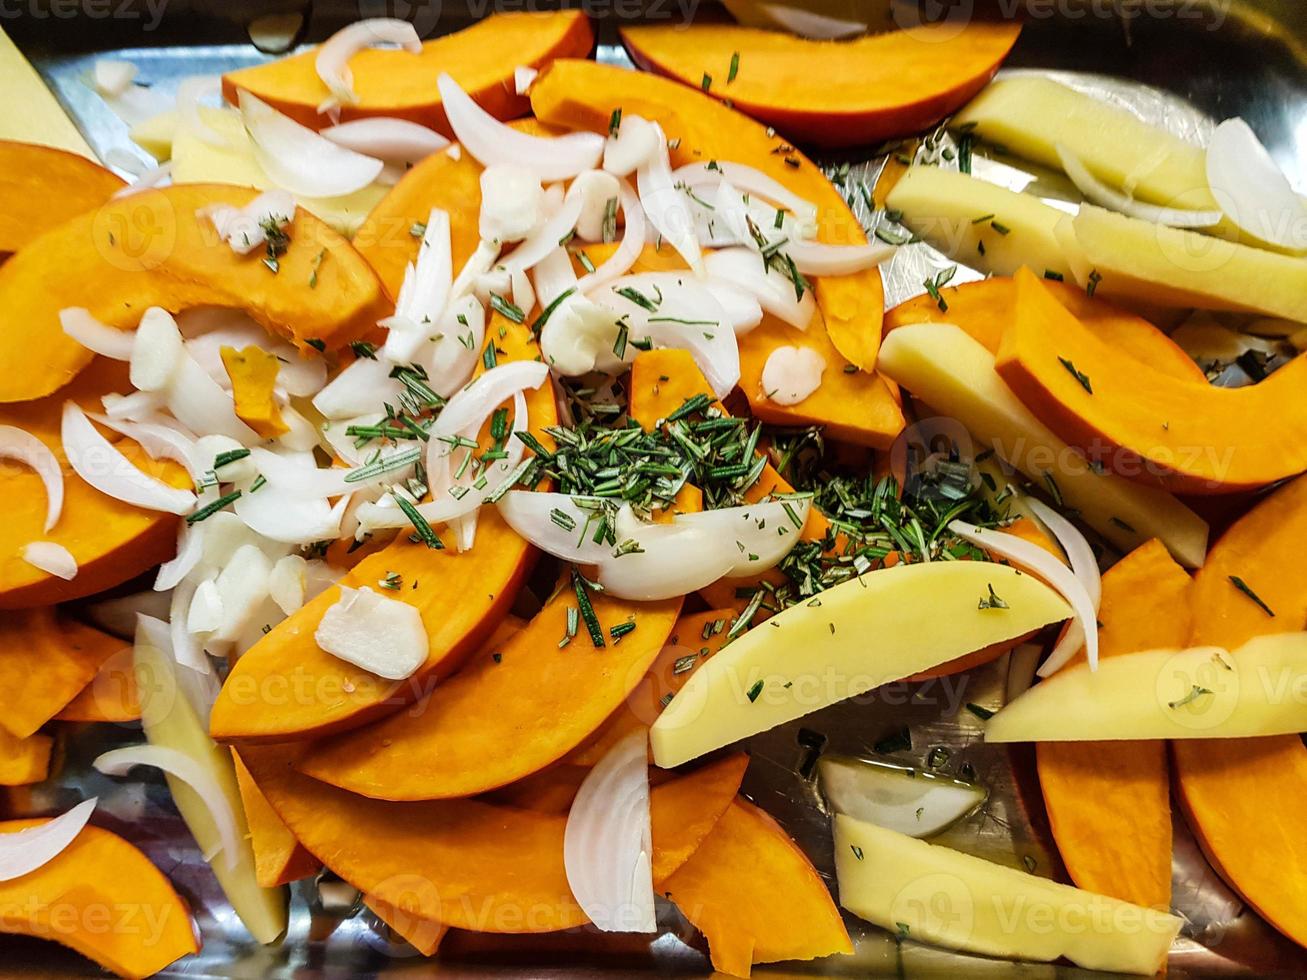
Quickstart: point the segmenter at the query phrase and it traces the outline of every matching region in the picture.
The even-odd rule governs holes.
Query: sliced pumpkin
[[[721,818],[692,858],[659,888],[707,938],[714,970],[733,976],[750,977],[752,964],[794,960],[810,960],[839,953],[850,954],[854,951],[847,930],[824,882],[801,850],[769,815],[741,799],[737,799]]]
[[[48,534],[44,530],[47,494],[37,472],[13,462],[0,469],[0,499],[5,500],[5,519],[0,525],[0,609],[16,609],[70,600],[103,591],[130,579],[172,556],[175,549],[177,516],[140,509],[104,495],[81,480],[65,460],[60,439],[60,422],[64,400],[73,400],[89,411],[101,411],[100,396],[129,390],[126,365],[98,358],[66,391],[34,401],[0,406],[0,423],[20,427],[45,443],[61,462],[65,494],[61,518]],[[78,564],[77,576],[67,581],[26,563],[20,556],[23,545],[40,540],[53,541],[69,549]],[[152,461],[135,443],[124,439],[114,443],[136,466],[175,487],[191,487],[192,481],[183,468],[169,461]]]
[[[0,730],[0,786],[23,786],[41,782],[48,778],[54,741],[50,736],[39,734],[17,737],[6,730]]]
[[[90,682],[62,709],[54,716],[56,721],[81,722],[119,722],[138,721],[141,716],[140,698],[132,663],[130,646],[125,646],[103,663]]]
[[[126,646],[123,642],[50,607],[11,612],[0,618],[0,693],[5,709],[0,715],[0,726],[17,738],[26,738],[55,716],[91,683],[100,667]]]
[[[15,880],[0,882],[0,932],[56,941],[74,950],[121,977],[142,978],[153,975],[180,958],[198,952],[200,948],[187,906],[166,878],[136,847],[117,835],[95,826],[87,826],[62,853],[40,868]],[[0,834],[22,831],[46,822],[38,819],[0,822]]]
[[[1153,324],[1106,301],[1089,295],[1084,289],[1049,279],[1044,284],[1059,302],[1104,343],[1174,378],[1205,383],[1205,373],[1186,352]],[[987,279],[941,288],[939,301],[929,294],[923,294],[898,305],[886,313],[885,333],[905,325],[924,322],[953,323],[960,327],[992,353],[997,353],[1004,332],[1014,315],[1017,293],[1015,280],[1007,277],[991,277]]]
[[[264,888],[273,888],[315,874],[321,867],[321,863],[300,845],[298,841],[277,815],[237,754],[233,752],[234,767],[245,816],[249,829],[254,858],[256,884]]]
[[[1082,889],[1150,908],[1169,909],[1171,893],[1171,819],[1168,769],[1164,742],[1156,741],[1119,742],[1049,742],[1036,745],[1038,775],[1053,834],[1064,863],[1074,883]],[[1191,580],[1158,540],[1152,540],[1127,556],[1104,575],[1100,624],[1100,657],[1120,656],[1151,649],[1181,649],[1187,644],[1191,626],[1188,603]]]
[[[274,393],[280,363],[277,357],[252,344],[240,350],[230,346],[220,348],[220,355],[227,374],[231,382],[236,415],[261,437],[270,439],[284,434],[290,430],[283,420]]]
[[[520,66],[540,68],[559,57],[586,57],[595,43],[588,18],[582,9],[554,12],[505,12],[485,17],[463,30],[425,42],[419,55],[397,50],[371,49],[360,52],[348,61],[358,102],[340,106],[341,121],[378,116],[405,118],[452,136],[436,85],[437,77],[446,71],[486,110],[502,120],[525,114],[527,99],[515,93],[514,72]],[[222,78],[225,98],[233,104],[240,89],[252,93],[304,125],[318,130],[332,121],[318,109],[331,93],[315,71],[316,49],[292,56],[228,73]]]
[[[1307,385],[1307,359],[1297,358],[1264,381],[1246,388],[1223,388],[1172,378],[1109,345],[1071,314],[1035,275],[1024,269],[1017,272],[1017,307],[997,355],[996,370],[1021,401],[1071,445],[1080,447],[1105,467],[1131,479],[1155,483],[1172,490],[1198,494],[1228,493],[1256,489],[1307,469],[1307,416],[1299,394]]]
[[[414,916],[387,902],[372,896],[363,896],[364,903],[382,923],[424,956],[430,957],[435,955],[444,937],[449,930],[448,926],[435,920],[421,918]]]
[[[124,182],[110,171],[82,155],[48,146],[2,139],[0,143],[0,199],[5,203],[0,213],[0,253],[13,253],[43,233],[82,213],[99,207],[125,186]]]
[[[673,631],[681,605],[680,599],[653,603],[628,602],[602,593],[586,593],[603,634],[620,623],[634,623],[637,628],[616,640],[604,635],[596,646],[584,627],[567,643],[569,617],[578,617],[578,595],[565,577],[552,598],[526,628],[494,651],[486,650],[414,708],[368,727],[312,746],[299,765],[306,774],[340,788],[382,800],[420,800],[473,796],[512,783],[548,767],[593,734],[639,683]],[[511,746],[511,751],[487,752],[487,746]]]
[[[765,421],[791,425],[825,424],[834,438],[885,449],[904,427],[901,408],[894,392],[879,375],[865,373],[874,369],[885,300],[878,269],[852,275],[816,279],[813,286],[822,321],[801,332],[769,316],[740,341],[741,385],[755,415]],[[605,132],[615,108],[659,122],[676,148],[672,154],[675,165],[719,159],[748,164],[766,173],[818,207],[818,240],[835,244],[861,244],[867,239],[860,225],[840,195],[816,166],[768,130],[702,93],[655,76],[591,62],[559,60],[537,79],[531,91],[532,107],[540,122],[560,127]],[[797,406],[780,406],[766,399],[759,379],[770,352],[783,344],[816,350],[828,366],[819,389]],[[852,373],[843,370],[846,361],[863,369]]]
[[[856,146],[921,132],[962,106],[992,78],[1020,35],[1020,24],[975,21],[960,30],[948,23],[867,35],[851,40],[810,40],[787,33],[720,24],[669,24],[623,28],[621,36],[636,63],[717,97],[747,114],[771,124],[787,137],[824,146]]]
[[[1307,816],[1301,804],[1307,785],[1307,750],[1297,734],[1253,739],[1175,741],[1171,746],[1177,795],[1188,823],[1209,859],[1230,885],[1274,927],[1299,944],[1307,947]],[[1194,644],[1213,644],[1232,650],[1255,636],[1300,630],[1307,617],[1307,572],[1300,559],[1300,546],[1307,529],[1307,479],[1298,478],[1258,504],[1220,537],[1194,582],[1191,597]]]
[[[202,305],[241,307],[270,331],[294,342],[303,352],[316,348],[336,349],[368,332],[393,309],[375,275],[345,239],[301,208],[285,230],[290,240],[275,273],[255,254],[240,256],[216,236],[208,220],[196,212],[215,203],[244,206],[257,195],[252,189],[223,185],[192,184],[145,191],[118,199],[70,220],[38,238],[0,268],[0,307],[5,313],[0,336],[0,402],[35,399],[62,388],[92,361],[93,354],[61,331],[58,313],[64,307],[84,307],[103,322],[119,328],[134,328],[147,307],[159,306],[174,312]]]
[[[414,916],[455,927],[493,933],[550,933],[584,924],[587,918],[571,896],[563,866],[564,816],[494,805],[470,799],[399,803],[377,801],[342,791],[295,771],[295,749],[282,746],[240,746],[238,752],[266,797],[294,834],[333,871],[365,893]],[[680,865],[678,859],[707,821],[709,828],[736,794],[744,768],[741,757],[729,757],[652,790],[655,883]]]

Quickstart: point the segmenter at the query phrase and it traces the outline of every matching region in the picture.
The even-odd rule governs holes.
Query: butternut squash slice
[[[373,800],[343,791],[296,772],[294,746],[238,746],[238,753],[273,807],[303,844],[333,871],[365,893],[418,918],[435,920],[449,926],[491,933],[550,933],[584,924],[587,918],[571,896],[563,866],[564,816],[494,805],[470,799],[396,803]],[[670,876],[699,845],[736,794],[747,760],[735,755],[655,788],[651,794],[655,884]]]
[[[256,883],[262,888],[275,888],[314,874],[321,868],[320,862],[304,849],[272,808],[239,756],[233,751],[234,768],[250,836],[254,857]]]
[[[1131,742],[1052,742],[1036,744],[1037,771],[1053,834],[1068,873],[1079,888],[1150,908],[1169,910],[1171,891],[1171,819],[1168,765],[1163,741],[1135,741]],[[1189,595],[1191,579],[1155,538],[1126,557],[1104,575],[1100,625],[1100,657],[1128,655],[1136,651],[1185,647],[1190,632]]]
[[[848,276],[819,278],[812,283],[822,321],[801,332],[769,316],[741,340],[741,386],[756,417],[779,424],[797,425],[824,424],[835,438],[875,448],[886,448],[904,427],[897,395],[874,370],[884,305],[880,273],[874,269]],[[670,140],[680,140],[672,154],[674,165],[722,159],[753,165],[818,207],[818,239],[831,244],[862,244],[865,234],[847,204],[818,168],[768,130],[703,94],[658,77],[591,62],[558,60],[536,80],[531,93],[533,111],[543,124],[605,132],[615,108],[660,122]],[[828,365],[820,388],[797,406],[780,406],[764,398],[760,382],[762,369],[771,351],[782,345],[805,346],[817,352]],[[863,370],[851,373],[842,370],[847,361]]]
[[[125,186],[124,182],[110,171],[82,155],[53,147],[4,139],[0,144],[0,200],[5,205],[0,211],[0,255],[15,252],[45,232],[82,213],[99,207]]]
[[[12,736],[22,739],[31,735],[63,709],[92,682],[99,668],[126,647],[123,641],[90,627],[51,607],[5,613],[0,621],[0,700],[6,707],[0,715],[0,725]]]
[[[620,35],[636,63],[706,92],[779,129],[786,137],[823,146],[856,146],[921,132],[963,105],[992,78],[1020,35],[1020,24],[974,22],[959,31],[951,24],[930,25],[837,41],[804,39],[787,33],[720,24],[669,24],[623,28]]]
[[[75,697],[53,717],[57,721],[80,722],[121,722],[138,721],[141,716],[140,698],[132,662],[132,647],[118,640],[120,648],[102,664],[92,679]]]
[[[525,114],[528,107],[526,99],[516,94],[514,75],[517,66],[541,68],[557,57],[586,57],[594,45],[594,36],[586,14],[579,9],[554,12],[510,12],[493,14],[458,32],[425,42],[419,55],[396,50],[368,49],[348,61],[359,102],[339,107],[341,121],[378,116],[397,117],[414,121],[452,137],[436,85],[438,76],[446,71],[486,110],[502,120]],[[317,109],[331,94],[315,70],[316,49],[293,56],[227,73],[223,78],[224,96],[234,104],[238,90],[248,91],[304,125],[318,130],[332,121]]]
[[[43,782],[49,775],[54,739],[42,734],[34,734],[23,737],[16,737],[6,730],[0,730],[0,786],[22,786]]]
[[[239,350],[230,346],[220,348],[220,355],[227,374],[231,382],[236,415],[261,437],[271,439],[289,432],[273,394],[280,366],[278,358],[256,346],[251,345]]]
[[[1059,302],[1103,342],[1174,378],[1199,382],[1207,381],[1203,371],[1189,355],[1153,324],[1104,300],[1089,296],[1084,289],[1048,279],[1044,284]],[[942,305],[927,293],[906,301],[886,312],[885,333],[905,325],[924,322],[953,323],[963,329],[992,353],[997,353],[1004,332],[1014,315],[1017,291],[1014,278],[993,277],[956,286],[947,286],[940,290]]]
[[[1297,358],[1262,382],[1245,388],[1227,389],[1174,378],[1113,348],[1070,313],[1035,275],[1024,269],[1017,272],[1017,308],[996,357],[996,370],[1016,395],[1060,437],[1082,449],[1108,469],[1133,480],[1153,483],[1177,492],[1217,494],[1256,489],[1307,470],[1307,412],[1299,395],[1307,385],[1307,358]]]
[[[134,328],[147,307],[159,306],[174,312],[202,305],[241,307],[270,331],[292,341],[307,354],[313,347],[338,348],[374,329],[378,320],[394,311],[375,275],[345,239],[301,208],[286,229],[290,241],[275,273],[256,254],[237,256],[196,211],[211,204],[247,205],[256,195],[255,190],[225,185],[189,184],[142,192],[115,200],[56,227],[29,244],[0,268],[0,403],[35,399],[62,388],[92,361],[93,354],[62,332],[58,314],[64,307],[84,307],[102,321],[119,328]]]
[[[1171,746],[1177,794],[1187,822],[1209,859],[1230,885],[1271,925],[1300,945],[1307,946],[1307,816],[1301,804],[1307,785],[1307,750],[1297,734],[1256,739],[1175,741]],[[1299,630],[1307,619],[1307,574],[1299,555],[1303,534],[1307,532],[1307,479],[1298,478],[1262,501],[1236,523],[1214,545],[1190,592],[1194,622],[1191,643],[1219,645],[1232,650],[1255,636]],[[1274,613],[1273,617],[1235,583],[1235,578]]]
[[[733,976],[749,978],[753,964],[792,960],[810,960],[839,953],[852,954],[853,948],[845,926],[824,882],[801,850],[769,815],[738,798],[721,818],[691,859],[659,888],[707,938],[714,970]]]
[[[476,795],[522,779],[551,765],[593,734],[637,686],[673,631],[682,601],[638,603],[586,592],[604,635],[602,646],[595,646],[583,625],[572,639],[559,647],[567,634],[569,616],[577,617],[578,595],[566,577],[531,624],[496,651],[484,651],[416,706],[361,730],[313,745],[300,762],[301,771],[329,784],[372,798],[391,800],[443,799]],[[607,635],[612,626],[631,621],[637,628],[616,640]],[[487,751],[487,746],[503,746],[505,751]]]
[[[67,849],[41,868],[14,880],[0,882],[0,932],[32,936],[61,943],[123,978],[143,978],[153,975],[180,958],[197,952],[201,948],[186,905],[166,878],[137,848],[112,832],[87,825]],[[38,819],[0,822],[0,833],[14,833],[46,822]]]
[[[436,954],[444,937],[449,930],[448,926],[438,921],[414,916],[387,902],[372,896],[363,896],[364,903],[382,923],[424,956],[430,957]]]
[[[73,400],[89,411],[101,411],[100,395],[129,390],[126,365],[99,358],[64,392],[34,401],[0,406],[0,423],[22,428],[44,442],[61,462],[66,497],[60,519],[48,534],[44,530],[47,497],[39,476],[29,468],[10,462],[0,469],[0,497],[5,503],[5,520],[0,523],[0,609],[14,609],[66,601],[103,591],[130,579],[172,556],[175,549],[177,516],[139,509],[100,493],[77,477],[64,457],[59,434],[63,401]],[[60,579],[21,560],[21,547],[35,540],[49,540],[65,546],[78,562],[78,574],[71,580]],[[134,443],[123,438],[114,443],[138,468],[177,487],[189,487],[192,481],[182,467],[167,461],[154,462]],[[41,359],[33,352],[28,359],[34,363]]]

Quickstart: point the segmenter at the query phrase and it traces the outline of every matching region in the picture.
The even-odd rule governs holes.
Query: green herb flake
[[[763,690],[764,682],[760,680],[754,683],[747,692],[747,696],[750,703],[755,703]]]
[[[981,597],[978,603],[978,609],[982,610],[991,609],[1010,609],[1009,604],[1004,600],[995,594],[992,584],[988,584],[988,596]]]
[[[1229,580],[1232,585],[1252,601],[1270,617],[1275,618],[1276,614],[1246,583],[1243,579],[1238,576],[1230,575]]]
[[[1197,699],[1206,695],[1211,695],[1215,692],[1207,688],[1194,684],[1186,695],[1179,699],[1174,701],[1168,702],[1168,707],[1172,709],[1177,709],[1195,702]]]
[[[1077,369],[1074,364],[1070,359],[1062,357],[1058,357],[1058,361],[1064,368],[1080,385],[1090,396],[1094,393],[1090,378],[1085,374]]]
[[[981,720],[986,721],[992,718],[996,712],[977,704],[968,702],[965,706],[968,711]]]

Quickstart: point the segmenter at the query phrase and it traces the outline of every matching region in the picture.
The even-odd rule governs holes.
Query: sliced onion
[[[89,350],[115,360],[126,361],[131,357],[135,332],[116,329],[103,323],[94,317],[85,308],[69,307],[60,310],[59,315],[61,327],[64,333]]]
[[[626,275],[638,259],[644,247],[647,234],[645,214],[638,195],[626,179],[619,177],[619,201],[624,220],[623,237],[618,247],[607,260],[590,273],[580,278],[576,285],[578,292],[586,293]]]
[[[324,358],[301,356],[291,345],[273,339],[264,328],[247,316],[243,315],[185,341],[192,356],[221,387],[229,390],[231,382],[220,354],[222,346],[230,346],[241,349],[247,346],[255,346],[278,358],[279,366],[276,385],[292,397],[310,397],[321,391],[327,378],[327,366]]]
[[[570,200],[566,200],[556,213],[518,245],[503,261],[509,271],[531,269],[558,246],[574,229],[585,203],[582,197],[576,195]]]
[[[396,45],[411,54],[421,54],[422,45],[414,25],[407,21],[394,18],[369,18],[351,24],[338,31],[319,47],[315,62],[317,75],[331,92],[332,98],[318,109],[323,112],[332,105],[357,105],[358,97],[353,88],[353,77],[347,63],[356,53],[378,45]]]
[[[576,290],[578,280],[567,250],[561,247],[556,247],[539,262],[533,270],[535,291],[542,309],[547,308],[566,293]]]
[[[395,316],[382,323],[390,328],[384,347],[384,356],[395,364],[410,363],[431,332],[431,325],[439,320],[447,305],[453,283],[451,232],[449,213],[434,207],[429,213],[416,264],[410,263],[407,267],[395,308]]]
[[[758,252],[747,247],[723,248],[709,253],[705,258],[705,268],[709,278],[723,281],[742,289],[755,298],[766,312],[801,330],[806,330],[816,312],[816,303],[811,289],[805,289],[800,297],[791,279],[776,268],[766,269]]]
[[[30,542],[23,546],[20,553],[23,560],[31,566],[65,580],[71,580],[76,577],[79,567],[75,558],[64,546],[54,542],[44,541]]]
[[[1093,204],[1142,220],[1164,225],[1183,228],[1203,228],[1218,225],[1222,217],[1220,211],[1205,211],[1163,207],[1138,201],[1099,180],[1070,148],[1058,142],[1055,147],[1065,173],[1078,190]]]
[[[197,586],[186,611],[185,628],[190,634],[210,633],[220,628],[223,621],[223,604],[214,579],[206,579]]]
[[[236,514],[252,530],[268,539],[284,543],[306,545],[339,537],[341,523],[349,497],[342,497],[335,507],[329,506],[325,499],[298,497],[274,487],[270,483],[257,491],[243,493],[234,506]]]
[[[148,766],[160,769],[170,776],[181,781],[194,791],[209,811],[220,840],[228,869],[234,869],[240,853],[240,839],[235,816],[224,792],[212,772],[204,767],[195,759],[179,750],[158,745],[142,744],[112,750],[97,757],[92,764],[95,769],[107,775],[122,776],[135,766]]]
[[[144,391],[163,391],[176,373],[185,354],[182,337],[176,323],[168,312],[158,307],[149,307],[141,319],[134,340],[129,377],[132,384],[138,389]]]
[[[1079,530],[1057,511],[1033,497],[1029,503],[1036,516],[1046,525],[1056,538],[1069,559],[1072,571],[1088,593],[1096,615],[1100,607],[1102,590],[1100,569],[1091,547]],[[1077,622],[1071,622],[1052,652],[1048,662],[1059,666],[1069,661],[1084,644],[1084,636]],[[1045,666],[1040,672],[1040,676],[1050,676],[1058,668]]]
[[[605,590],[620,598],[636,601],[658,601],[688,594],[722,578],[731,572],[740,556],[734,540],[720,528],[712,525],[642,524],[635,520],[627,507],[618,514],[616,536],[619,548],[624,541],[635,541],[640,550],[605,559],[599,566],[598,580]]]
[[[265,244],[270,224],[281,229],[293,220],[296,210],[295,200],[287,191],[278,188],[262,193],[243,208],[225,204],[208,205],[197,210],[197,216],[207,219],[218,234],[236,254],[246,255]]]
[[[486,323],[485,310],[475,297],[469,295],[456,299],[448,305],[439,323],[438,339],[434,342],[427,364],[429,384],[442,397],[449,398],[468,382],[481,358],[484,344]]]
[[[788,31],[802,37],[821,40],[836,40],[855,36],[867,32],[867,23],[834,17],[784,3],[765,2],[758,5],[771,20]]]
[[[169,633],[173,656],[179,664],[202,673],[210,672],[211,667],[198,637],[187,628],[189,612],[198,588],[198,583],[189,578],[179,583],[172,593],[169,612]]]
[[[603,502],[600,498],[572,496],[558,493],[523,491],[510,491],[500,499],[497,506],[506,523],[522,538],[546,553],[565,561],[584,564],[597,564],[611,555],[611,546],[593,541],[596,514],[602,513]],[[555,520],[556,512],[562,516]]]
[[[178,85],[176,102],[179,124],[202,141],[216,148],[230,148],[226,137],[208,125],[203,119],[200,110],[200,100],[206,98],[222,99],[221,78],[215,75],[185,77]]]
[[[260,438],[236,416],[233,399],[186,350],[181,358],[171,382],[166,390],[166,404],[172,415],[193,433],[223,435],[246,445],[256,444]]]
[[[792,259],[800,272],[806,275],[821,276],[838,276],[849,275],[879,266],[893,257],[897,253],[898,247],[877,242],[861,245],[834,245],[815,242],[789,240],[783,247],[783,252]]]
[[[112,195],[110,199],[119,199],[146,190],[155,188],[169,184],[172,178],[172,161],[167,161],[153,167],[141,174],[129,185],[117,191]]]
[[[597,165],[604,150],[604,137],[590,133],[573,133],[554,138],[535,137],[519,132],[496,119],[479,106],[447,73],[441,73],[437,83],[446,115],[459,143],[484,166],[502,163],[527,167],[543,181],[565,180]]]
[[[465,263],[455,280],[450,293],[450,302],[472,293],[478,280],[492,269],[498,259],[502,247],[499,241],[482,239],[477,248]]]
[[[761,324],[763,313],[761,305],[754,296],[734,285],[718,280],[708,279],[703,282],[703,286],[709,291],[721,306],[726,319],[737,336],[743,336]]]
[[[344,369],[312,399],[313,406],[326,418],[332,420],[350,419],[375,410],[383,403],[395,403],[404,388],[398,380],[390,377],[392,366],[385,361],[360,357]]]
[[[90,419],[137,442],[152,459],[169,459],[182,465],[197,482],[208,468],[197,456],[197,442],[171,426],[153,422],[139,422],[120,420],[99,414],[90,414]]]
[[[277,185],[296,194],[312,197],[331,197],[348,195],[372,183],[381,172],[383,161],[348,150],[284,115],[242,89],[239,93],[239,106],[259,163]]]
[[[171,680],[186,701],[192,706],[203,725],[207,728],[211,709],[220,691],[221,681],[216,670],[202,673],[180,665],[176,660],[172,648],[169,624],[141,612],[136,619],[134,639],[135,647],[151,647],[165,655],[163,667],[172,667]]]
[[[1234,118],[1222,122],[1213,133],[1207,149],[1206,164],[1209,186],[1222,211],[1244,231],[1260,240],[1281,248],[1299,251],[1307,249],[1307,205],[1295,191],[1266,148],[1243,118]]]
[[[42,441],[21,428],[8,425],[0,425],[0,459],[7,459],[19,462],[35,471],[44,485],[47,500],[45,524],[43,530],[48,533],[58,521],[61,514],[64,494],[64,485],[62,469],[56,456]]]
[[[1009,660],[1005,688],[1005,703],[1010,703],[1033,686],[1039,659],[1043,651],[1042,645],[1027,642],[1018,646],[1012,651]]]
[[[349,493],[359,488],[344,480],[351,470],[336,467],[320,469],[312,452],[281,454],[262,448],[253,448],[249,457],[257,471],[263,475],[269,486],[286,494],[303,499],[333,497]]]
[[[1007,559],[1036,574],[1062,595],[1071,606],[1075,617],[1085,635],[1084,642],[1091,670],[1096,670],[1098,659],[1098,626],[1093,600],[1084,585],[1068,567],[1042,548],[1014,535],[990,529],[983,529],[956,519],[949,524],[949,529],[962,538],[983,549]],[[1063,656],[1062,662],[1049,667],[1053,660],[1047,661],[1043,668],[1055,670],[1074,654],[1074,649]]]
[[[725,180],[738,189],[750,195],[755,195],[782,207],[805,220],[812,220],[817,214],[817,206],[791,191],[778,181],[757,169],[747,165],[725,161],[713,161],[709,163],[691,163],[676,169],[672,174],[673,184],[679,183],[689,187],[714,186]]]
[[[107,416],[116,419],[125,419],[137,421],[153,415],[166,406],[162,392],[142,392],[136,391],[129,395],[109,394],[104,395],[101,400]]]
[[[417,123],[402,119],[387,117],[374,117],[352,121],[322,129],[320,135],[351,151],[383,160],[392,164],[411,165],[449,146],[449,140],[439,133]]]
[[[810,499],[795,499],[791,501],[773,501],[677,515],[673,522],[674,526],[713,527],[732,543],[737,552],[732,568],[726,577],[736,578],[755,575],[775,567],[794,547],[800,540],[801,531],[810,509]]]
[[[653,229],[680,254],[692,270],[699,274],[703,268],[702,252],[695,230],[695,220],[685,195],[674,184],[666,138],[660,126],[655,125],[660,148],[637,170],[637,185],[640,203]]]
[[[642,729],[618,741],[585,777],[569,810],[564,839],[564,863],[570,891],[593,924],[601,931],[651,933],[657,931],[652,872],[652,845],[647,733]]]
[[[533,83],[538,76],[539,72],[535,67],[521,65],[514,69],[514,92],[520,96],[525,96]]]
[[[75,472],[90,486],[111,497],[142,508],[181,515],[190,511],[196,500],[195,494],[188,490],[174,488],[143,473],[97,431],[80,407],[72,402],[65,402],[62,418],[61,437],[65,453]]]
[[[174,589],[199,563],[203,555],[203,527],[182,522],[178,532],[178,543],[175,557],[161,565],[157,574],[153,589],[160,592]]]
[[[88,822],[98,800],[93,797],[78,804],[66,812],[39,825],[15,832],[0,834],[0,881],[10,881],[24,876],[42,867],[60,855],[76,839]]]
[[[130,640],[134,634],[138,615],[167,616],[170,600],[170,594],[147,590],[109,599],[101,600],[81,605],[78,610],[79,616],[103,631],[121,639]]]
[[[781,346],[772,350],[764,365],[760,380],[763,396],[776,404],[789,406],[801,403],[820,387],[822,376],[827,366],[824,358],[813,349],[790,346]]]
[[[431,442],[436,451],[433,455],[439,458],[442,449],[435,445],[437,435],[452,436],[473,426],[480,426],[493,413],[494,409],[510,398],[515,392],[539,388],[548,378],[548,368],[537,361],[515,361],[500,365],[486,372],[450,399],[433,425]]]

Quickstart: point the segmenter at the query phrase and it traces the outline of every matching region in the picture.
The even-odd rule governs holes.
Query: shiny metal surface
[[[647,948],[598,958],[561,952],[548,939],[520,937],[492,953],[456,941],[437,961],[424,960],[377,925],[346,885],[305,882],[295,887],[291,928],[283,944],[265,950],[251,943],[223,899],[156,778],[129,785],[89,773],[89,760],[102,749],[140,738],[132,726],[71,726],[61,778],[28,792],[7,793],[8,814],[47,813],[94,792],[103,800],[95,819],[141,844],[191,902],[207,943],[202,954],[176,966],[169,975],[196,977],[620,977],[664,973],[707,974],[702,945],[673,909],[664,909],[667,932]],[[1039,71],[1118,102],[1184,136],[1199,137],[1214,118],[1242,115],[1258,130],[1300,189],[1307,192],[1307,5],[1300,0],[1179,0],[1169,4],[1142,0],[1013,0],[1005,5],[1027,10],[1029,25],[1006,71]],[[1049,832],[1028,754],[982,744],[979,720],[964,705],[998,706],[1005,682],[1003,661],[964,675],[922,684],[895,684],[751,740],[746,793],[780,820],[833,882],[828,819],[810,776],[815,732],[832,751],[867,755],[887,736],[910,726],[912,744],[887,758],[923,767],[938,747],[948,750],[940,770],[981,780],[991,791],[984,809],[947,833],[945,843],[1054,878],[1063,874]],[[243,39],[250,20],[275,10],[300,16],[303,4],[179,4],[153,31],[29,16],[45,7],[35,0],[26,17],[3,22],[33,58],[98,151],[132,151],[124,127],[82,81],[94,57],[110,50],[141,65],[141,78],[167,94],[186,75],[216,72],[265,57]],[[1307,976],[1307,954],[1268,927],[1216,877],[1177,816],[1174,865],[1174,901],[1189,923],[1172,956],[1170,976]],[[849,919],[857,944],[857,956],[795,967],[758,968],[764,976],[1063,977],[1091,975],[1072,968],[999,962],[926,948]],[[53,945],[2,938],[5,977],[93,976],[99,974],[85,961]],[[904,249],[885,272],[890,302],[922,292],[922,280],[952,263],[922,244]],[[1051,201],[1076,199],[1066,180],[981,153],[976,174],[1022,185]],[[308,24],[308,36],[318,39],[344,20],[383,12],[380,0],[360,0],[359,5],[318,6]],[[411,7],[439,31],[456,29],[478,7],[450,1]],[[611,15],[601,20],[602,59],[624,62]],[[848,157],[851,179],[874,181],[885,159]]]

